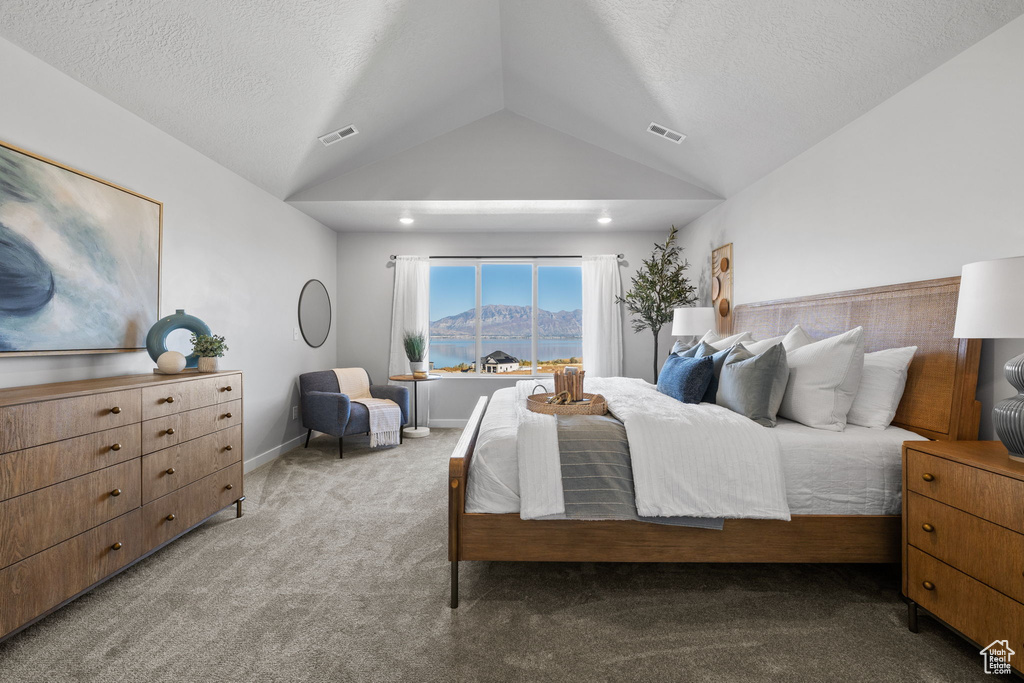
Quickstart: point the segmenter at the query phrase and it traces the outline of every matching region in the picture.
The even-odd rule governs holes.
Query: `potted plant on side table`
[[[218,372],[219,368],[218,360],[229,349],[225,342],[225,337],[216,335],[194,334],[191,338],[194,353],[199,356],[197,366],[198,371],[204,373]]]
[[[425,379],[427,376],[427,364],[426,359],[427,341],[424,333],[420,332],[405,331],[403,338],[404,348],[411,367],[414,379]]]

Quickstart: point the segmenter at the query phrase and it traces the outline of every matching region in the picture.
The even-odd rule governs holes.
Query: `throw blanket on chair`
[[[363,368],[340,368],[334,370],[339,382],[340,393],[348,395],[350,400],[364,405],[368,409],[371,447],[398,445],[400,441],[401,417],[401,410],[397,403],[388,399],[379,399],[371,397],[368,373]]]

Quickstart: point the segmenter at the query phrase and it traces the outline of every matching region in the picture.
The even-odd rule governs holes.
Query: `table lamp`
[[[686,307],[674,309],[671,336],[693,336],[700,337],[710,330],[716,330],[715,310],[711,307]]]
[[[954,333],[955,338],[1024,339],[1024,256],[966,264],[962,271]],[[993,421],[996,434],[1008,450],[1012,459],[1024,461],[1024,353],[1006,362],[1005,377],[1018,392],[1017,396],[1006,399],[996,404],[993,411]]]

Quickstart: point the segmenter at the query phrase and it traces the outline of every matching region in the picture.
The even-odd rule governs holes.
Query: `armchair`
[[[332,370],[302,373],[299,378],[300,388],[300,400],[303,426],[307,428],[306,448],[314,430],[339,437],[339,457],[343,457],[343,439],[344,435],[370,433],[368,412],[365,406],[351,402],[348,396],[340,392],[337,376]],[[401,410],[403,426],[408,423],[409,411],[409,392],[407,388],[387,385],[373,385],[371,379],[370,392],[374,398],[389,399],[398,404]]]

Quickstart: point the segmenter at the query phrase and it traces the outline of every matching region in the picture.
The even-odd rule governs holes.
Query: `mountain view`
[[[485,305],[481,309],[481,336],[487,338],[507,338],[512,339],[529,338],[531,334],[531,310],[529,306],[502,305]],[[551,312],[538,308],[538,338],[553,339],[575,339],[582,337],[582,310]],[[475,308],[430,322],[430,337],[434,339],[475,339]]]

